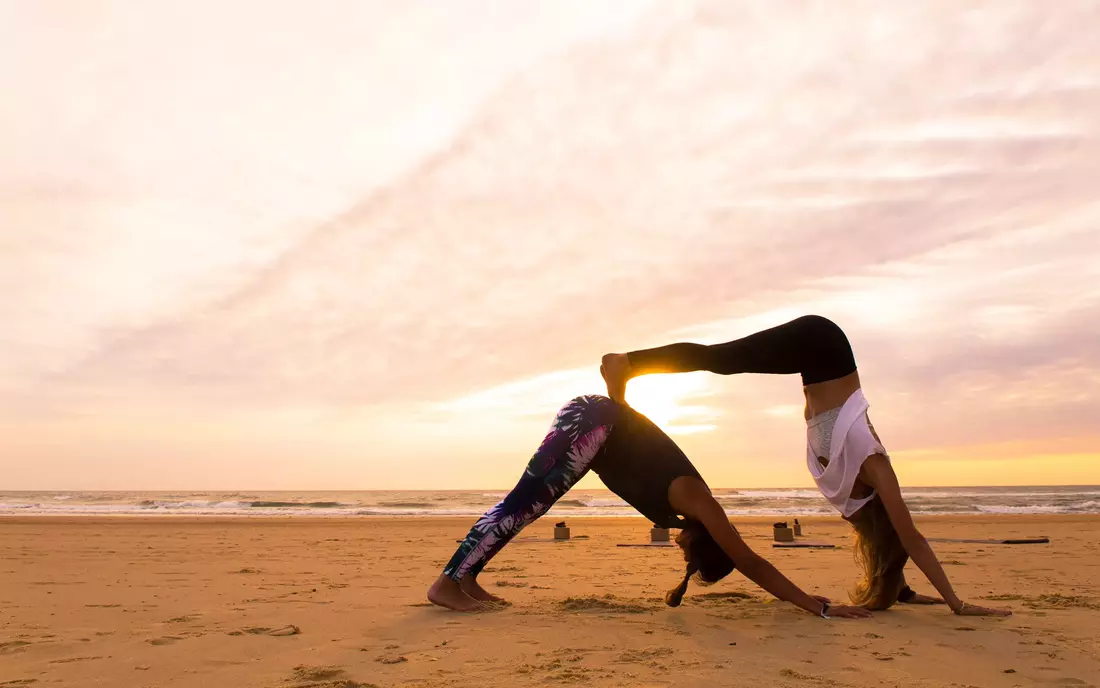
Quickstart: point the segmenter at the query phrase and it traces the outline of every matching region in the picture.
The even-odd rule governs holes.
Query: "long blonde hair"
[[[854,550],[856,560],[863,572],[863,577],[850,594],[853,604],[873,610],[885,610],[894,604],[904,584],[903,569],[908,560],[908,555],[888,515],[880,498],[877,494],[872,500],[847,519],[855,529],[856,537]]]

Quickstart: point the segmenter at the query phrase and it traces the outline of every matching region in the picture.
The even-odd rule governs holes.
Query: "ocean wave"
[[[802,500],[779,500],[760,498],[749,496],[736,496],[728,497],[716,494],[715,498],[720,504],[734,506],[747,506],[771,504],[775,504],[779,506],[787,505],[792,506],[799,505]],[[825,499],[819,495],[818,499],[812,501],[816,502],[824,503]]]
[[[369,516],[454,516],[477,517],[484,514],[484,509],[470,508],[432,509],[410,509],[386,507],[367,507],[353,510],[352,515]]]
[[[907,499],[961,499],[984,498],[1016,498],[1029,499],[1054,497],[1072,499],[1093,496],[1100,496],[1100,491],[1022,491],[1006,492],[990,490],[986,491],[971,491],[948,492],[942,491],[928,492],[911,489],[907,490],[903,488],[903,496]]]
[[[0,492],[0,515],[105,515],[350,516],[480,516],[505,493],[488,491],[342,492],[311,493],[169,492],[64,493],[48,492]],[[917,488],[905,494],[912,512],[923,515],[996,514],[1100,514],[1100,492],[1095,485],[1078,488],[1060,487],[959,488]],[[834,515],[834,511],[815,489],[791,489],[733,490],[717,488],[713,493],[729,516],[765,516]],[[612,493],[598,490],[575,490],[552,507],[551,514],[572,517],[638,516],[638,511]]]
[[[574,507],[583,508],[589,506],[584,500],[574,499],[562,499],[554,504],[554,507]]]
[[[247,508],[251,505],[247,502],[233,501],[197,500],[188,500],[176,502],[172,501],[154,501],[150,504],[147,500],[140,503],[144,506],[149,506],[150,508],[169,509],[238,509]]]
[[[788,500],[799,499],[813,499],[818,500],[823,498],[821,494],[818,490],[802,489],[778,490],[759,490],[745,489],[735,494],[746,498],[765,499],[784,499]]]
[[[825,506],[810,507],[801,506],[797,507],[789,507],[777,508],[773,507],[751,508],[724,508],[725,513],[730,516],[791,516],[795,517],[804,516],[829,515],[836,512],[829,507]]]
[[[994,514],[1061,514],[1074,513],[1075,510],[1071,507],[1061,506],[1035,505],[1022,506],[1006,505],[978,505],[976,508],[978,512]]]
[[[323,509],[340,508],[338,507],[346,506],[338,502],[323,501],[315,502],[272,501],[271,501],[255,501],[248,503],[251,508],[300,508]]]
[[[150,508],[133,504],[0,504],[0,514],[16,512],[38,515],[86,515],[109,514],[135,514],[150,513]]]
[[[587,507],[592,508],[625,507],[629,506],[624,500],[617,498],[587,498],[578,500]]]

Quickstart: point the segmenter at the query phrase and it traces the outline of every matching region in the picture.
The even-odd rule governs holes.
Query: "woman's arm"
[[[887,457],[877,454],[866,459],[860,473],[860,480],[874,488],[881,499],[892,524],[908,554],[956,614],[975,615],[1010,615],[1011,611],[966,604],[956,595],[946,574],[932,549],[913,521],[910,511],[904,501],[896,475]]]
[[[789,602],[815,615],[820,615],[825,607],[822,600],[808,594],[788,579],[771,564],[751,550],[730,523],[721,505],[716,501],[702,482],[681,480],[669,490],[673,505],[684,515],[700,522],[719,546],[735,563],[737,569],[756,584],[779,599]],[[859,618],[871,616],[870,612],[861,608],[838,605],[828,607],[828,615],[845,618]]]

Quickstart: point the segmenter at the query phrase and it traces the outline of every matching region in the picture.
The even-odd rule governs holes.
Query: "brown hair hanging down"
[[[699,569],[694,563],[689,563],[684,577],[680,584],[666,593],[665,600],[666,604],[671,607],[678,607],[682,602],[683,597],[686,593],[690,579]]]
[[[690,581],[693,577],[699,584],[706,585],[719,581],[734,570],[735,564],[716,543],[703,525],[694,521],[687,521],[683,529],[675,540],[683,551],[687,567],[684,577],[680,584],[668,592],[665,597],[666,605],[676,607],[681,604]]]

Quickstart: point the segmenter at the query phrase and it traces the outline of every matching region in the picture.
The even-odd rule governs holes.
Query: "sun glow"
[[[689,405],[685,402],[707,395],[706,373],[671,375],[650,375],[633,379],[628,384],[626,396],[627,403],[651,420],[669,434],[687,434],[710,430],[715,427],[705,422],[714,417],[709,408],[698,405]]]

